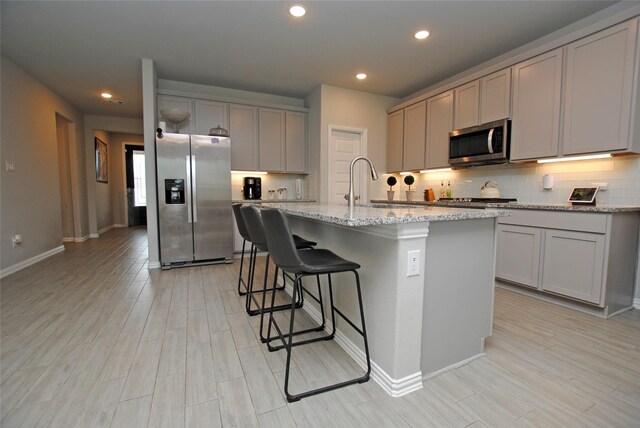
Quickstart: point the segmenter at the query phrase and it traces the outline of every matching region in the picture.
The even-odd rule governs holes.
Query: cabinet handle
[[[488,136],[488,141],[487,139],[488,149],[489,153],[492,154],[494,153],[493,148],[492,139],[494,131],[495,128],[493,128],[489,131]]]

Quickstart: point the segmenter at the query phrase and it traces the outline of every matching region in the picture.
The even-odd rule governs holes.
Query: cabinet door
[[[258,170],[258,111],[257,107],[246,106],[242,105],[231,105],[229,109],[230,115],[229,129],[231,138],[231,170],[239,170],[254,171]]]
[[[511,149],[511,160],[518,160],[554,157],[558,155],[562,66],[562,47],[514,66],[514,74]]]
[[[601,300],[603,274],[605,235],[599,234],[549,229],[545,231],[542,289],[548,291],[589,302],[599,304]]]
[[[167,126],[166,132],[175,133],[176,131],[173,123],[163,117],[161,113],[162,109],[169,109],[176,108],[188,112],[191,116],[180,124],[178,128],[178,133],[189,134],[193,134],[195,130],[193,112],[193,100],[189,98],[161,95],[157,96],[158,121],[165,121]]]
[[[426,138],[426,100],[404,109],[404,135],[403,158],[403,169],[408,171],[419,170],[424,168]]]
[[[521,226],[515,226],[498,224],[497,230],[496,277],[519,284],[534,288],[538,288],[539,281],[541,238],[541,229]]]
[[[387,122],[387,166],[386,170],[388,173],[393,172],[402,172],[404,124],[404,110],[399,110],[388,115]]]
[[[564,128],[562,150],[563,154],[578,154],[628,149],[634,74],[633,76],[637,30],[637,20],[632,20],[577,41],[567,46],[567,64],[564,117]]]
[[[480,123],[485,123],[498,120],[505,119],[510,117],[511,83],[511,69],[509,68],[497,72],[480,79]]]
[[[287,111],[285,115],[286,125],[285,147],[286,151],[286,171],[296,173],[306,173],[306,165],[307,143],[305,121],[306,115],[303,113]]]
[[[449,133],[453,128],[453,91],[448,91],[427,100],[427,140],[426,149],[427,153],[426,160],[426,168],[435,168],[448,167],[449,149]]]
[[[202,100],[195,100],[195,134],[206,135],[209,133],[210,129],[219,126],[229,130],[228,117],[228,104],[218,102]]]
[[[479,80],[474,81],[454,89],[455,95],[454,129],[459,129],[474,126],[479,124]]]
[[[273,109],[259,108],[259,160],[260,170],[272,172],[284,172],[285,168],[285,111]]]

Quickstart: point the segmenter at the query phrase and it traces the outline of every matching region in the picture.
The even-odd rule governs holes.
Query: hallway
[[[486,341],[486,357],[424,382],[424,389],[400,398],[390,398],[374,381],[311,397],[296,403],[286,403],[282,389],[285,351],[270,354],[257,338],[259,317],[248,318],[236,289],[238,261],[230,265],[214,265],[166,271],[147,269],[147,241],[145,228],[117,228],[87,242],[65,244],[65,251],[1,280],[1,424],[3,428],[30,426],[57,427],[195,427],[378,426],[382,427],[501,426],[635,426],[640,416],[640,311],[630,311],[607,321],[501,290],[496,291],[494,335]],[[360,368],[334,342],[322,342],[294,351],[294,389],[352,375]],[[301,326],[310,321],[300,316]]]

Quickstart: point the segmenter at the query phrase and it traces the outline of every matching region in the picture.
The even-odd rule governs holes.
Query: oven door
[[[510,121],[503,120],[450,132],[449,136],[450,138],[449,163],[453,166],[461,167],[500,163],[507,163],[509,154],[509,147]]]

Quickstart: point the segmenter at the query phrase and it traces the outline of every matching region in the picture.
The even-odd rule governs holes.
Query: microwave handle
[[[492,139],[494,131],[495,128],[493,128],[489,131],[487,140],[488,150],[490,154],[492,154],[494,153],[493,148]]]

